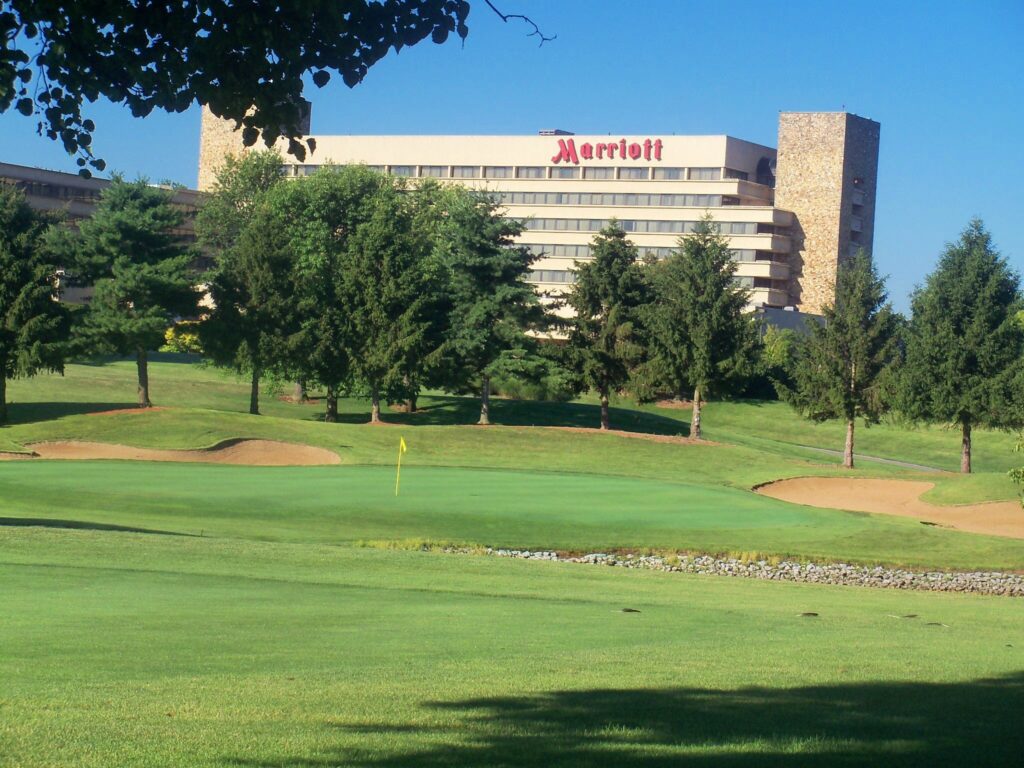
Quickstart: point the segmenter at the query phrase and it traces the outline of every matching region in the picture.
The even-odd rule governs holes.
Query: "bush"
[[[167,329],[165,333],[165,344],[159,351],[166,352],[171,352],[197,354],[202,354],[203,350],[199,338],[198,321],[182,321]]]

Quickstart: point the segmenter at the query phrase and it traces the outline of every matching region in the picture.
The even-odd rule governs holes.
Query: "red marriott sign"
[[[577,151],[574,139],[558,139],[558,151],[552,158],[552,162],[556,164],[561,162],[579,164],[581,158],[585,160],[600,159],[626,159],[637,160],[642,159],[660,161],[662,157],[662,140],[646,138],[642,143],[636,142],[628,143],[624,137],[617,142],[582,143]]]

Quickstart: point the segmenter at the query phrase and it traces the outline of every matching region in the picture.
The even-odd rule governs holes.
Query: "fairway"
[[[347,766],[668,765],[677,760],[745,766],[882,764],[904,766],[1011,764],[1024,748],[1019,718],[1024,699],[1024,601],[687,577],[464,556],[161,536],[25,528],[0,530],[0,576],[5,586],[5,609],[0,619],[3,677],[1,738],[7,765]]]
[[[998,470],[964,478],[867,463],[847,474],[791,441],[822,441],[778,404],[721,403],[706,409],[712,446],[542,428],[587,426],[595,405],[494,401],[505,426],[482,429],[459,423],[476,407],[471,399],[425,396],[422,414],[387,414],[401,429],[363,426],[363,400],[342,401],[343,424],[317,422],[318,408],[268,401],[268,417],[243,415],[245,385],[208,369],[156,362],[153,380],[166,382],[169,408],[93,416],[119,406],[132,371],[121,364],[71,367],[67,378],[43,377],[34,402],[19,382],[14,425],[0,430],[0,450],[20,451],[39,441],[81,440],[159,450],[203,449],[244,438],[301,444],[341,462],[333,466],[253,466],[145,461],[0,460],[0,577],[5,601],[0,620],[0,763],[20,767],[184,766],[188,768],[468,768],[472,766],[824,766],[1007,765],[1024,751],[1019,714],[1024,703],[1024,602],[1020,599],[785,583],[415,551],[436,544],[600,552],[685,551],[965,570],[1024,570],[1024,540],[959,532],[905,518],[791,504],[752,492],[760,482],[806,476],[900,479],[936,483],[923,500],[962,502],[1011,498],[1014,488]],[[618,408],[620,425],[655,435],[685,435],[687,412]],[[911,460],[939,454],[947,435],[921,431],[907,443]],[[400,436],[409,443],[397,498],[394,463]],[[1000,446],[1001,435],[979,434],[978,445]]]

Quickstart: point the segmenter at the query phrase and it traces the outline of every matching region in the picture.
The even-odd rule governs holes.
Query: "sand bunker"
[[[175,462],[194,462],[237,465],[266,466],[300,466],[341,464],[339,456],[333,452],[319,447],[268,440],[250,439],[224,441],[208,449],[192,450],[165,450],[138,448],[123,445],[78,441],[61,441],[36,443],[29,446],[40,459],[86,460],[104,459]]]
[[[142,414],[163,411],[168,409],[161,406],[152,406],[147,408],[132,407],[90,412],[85,415],[91,416],[106,416],[128,414]]]
[[[756,488],[757,492],[780,500],[818,507],[904,516],[946,527],[972,532],[1016,538],[1024,538],[1024,509],[1018,501],[992,502],[971,505],[937,506],[920,500],[919,496],[935,486],[931,482],[901,480],[829,477],[825,478],[798,478],[778,481]]]

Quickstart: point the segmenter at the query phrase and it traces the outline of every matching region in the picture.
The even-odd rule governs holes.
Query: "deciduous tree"
[[[77,275],[96,284],[82,329],[82,339],[91,351],[134,355],[138,364],[138,407],[151,407],[148,368],[148,350],[160,348],[167,328],[178,318],[194,316],[199,295],[195,286],[197,276],[191,266],[193,256],[175,231],[181,227],[185,213],[172,202],[173,192],[149,185],[143,178],[131,183],[116,177],[104,191],[92,217],[81,222],[78,238],[74,237]]]
[[[899,319],[888,302],[883,279],[878,276],[869,255],[861,251],[850,262],[840,265],[834,304],[824,307],[824,324],[810,324],[810,335],[798,344],[793,374],[793,389],[783,390],[784,397],[803,415],[816,421],[841,418],[847,423],[843,467],[854,467],[854,435],[856,418],[864,418],[865,424],[876,423],[889,406],[885,391],[886,381],[899,361],[898,342]]]
[[[1016,318],[1022,306],[1020,279],[999,254],[980,220],[973,219],[957,241],[947,245],[936,268],[912,297],[912,315],[907,336],[906,355],[899,395],[899,410],[914,420],[958,425],[961,432],[961,472],[970,473],[972,429],[977,426],[1006,429],[1021,426],[1024,397],[1020,385],[1024,363],[1024,330]]]
[[[200,242],[216,263],[207,280],[212,306],[201,326],[203,348],[216,364],[250,374],[250,414],[258,414],[260,380],[267,373],[283,372],[288,360],[288,339],[295,330],[294,293],[294,256],[284,222],[278,218],[268,200],[269,193],[281,180],[280,168],[282,160],[277,152],[252,152],[241,157],[229,156],[217,176],[217,182],[196,218],[196,230]]]
[[[575,272],[576,279],[567,300],[575,313],[569,336],[567,355],[584,383],[598,392],[601,406],[600,429],[609,430],[609,395],[626,385],[635,366],[640,362],[643,352],[639,323],[639,309],[647,300],[646,286],[637,259],[637,250],[616,222],[612,221],[595,237],[591,247],[593,261],[576,263]]]
[[[7,422],[6,383],[8,379],[21,376],[31,376],[40,371],[63,371],[64,345],[68,330],[67,307],[57,302],[58,278],[54,261],[49,258],[44,242],[44,232],[48,222],[29,207],[22,193],[6,185],[0,185],[0,424]]]

